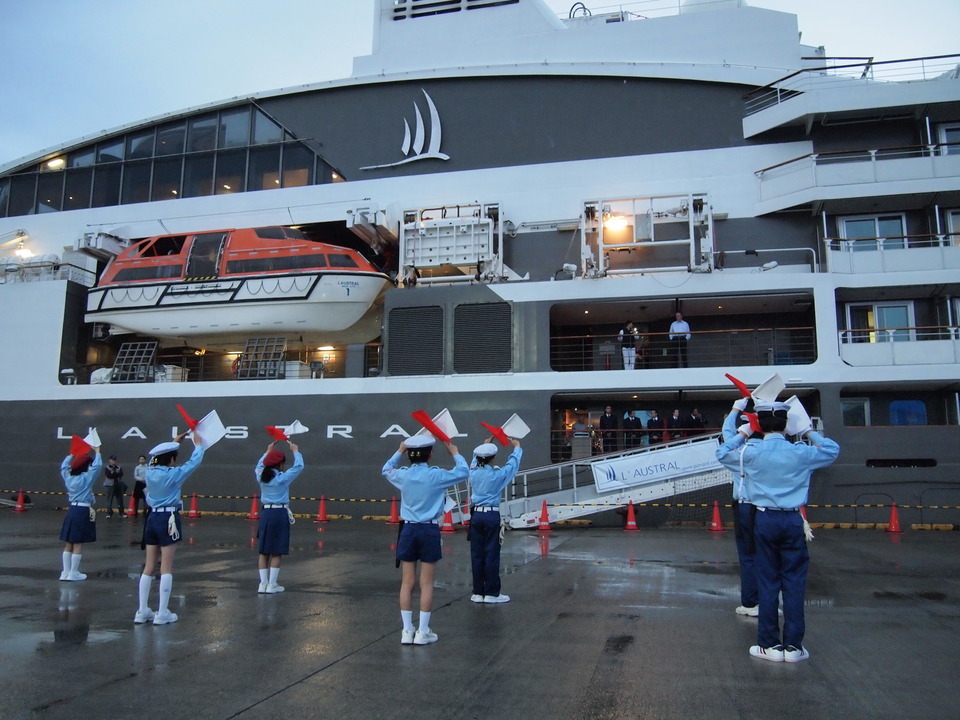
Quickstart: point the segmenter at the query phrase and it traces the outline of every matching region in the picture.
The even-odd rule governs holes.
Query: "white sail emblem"
[[[415,120],[415,130],[412,136],[409,121],[404,117],[404,135],[401,150],[405,158],[399,161],[391,163],[361,167],[361,170],[384,168],[398,166],[419,160],[432,159],[448,160],[449,156],[440,152],[440,148],[442,135],[439,114],[434,103],[429,95],[425,90],[421,89],[426,99],[429,115],[429,144],[425,150],[426,131],[423,115],[418,104],[414,102]]]

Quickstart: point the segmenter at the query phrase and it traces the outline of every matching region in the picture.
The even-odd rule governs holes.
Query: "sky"
[[[350,76],[353,56],[370,54],[375,0],[76,0],[0,0],[0,47],[7,49],[0,80],[0,165],[50,147],[155,116],[252,93],[302,85]],[[960,0],[748,0],[750,5],[798,14],[804,44],[825,46],[829,56],[873,56],[878,60],[960,53]],[[678,0],[612,3],[607,0],[582,0],[594,14],[622,9],[642,15],[645,10],[673,6]],[[547,0],[548,7],[565,17],[575,0]]]

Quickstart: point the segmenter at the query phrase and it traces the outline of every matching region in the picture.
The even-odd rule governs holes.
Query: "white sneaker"
[[[87,579],[87,575],[76,571],[72,571],[67,573],[66,577],[64,579],[67,581],[82,581]]]
[[[270,594],[275,594],[284,592],[284,587],[277,584],[268,584],[264,591],[265,593]]]
[[[414,644],[415,638],[415,630],[411,629],[410,630],[402,629],[401,634],[401,645],[410,645]]]
[[[735,613],[739,615],[753,617],[758,617],[759,613],[759,605],[751,606],[745,606],[741,605],[735,609]]]
[[[478,603],[484,603],[485,600],[483,595],[476,594],[472,594],[470,598],[471,602]]]
[[[483,602],[489,604],[494,604],[505,603],[510,601],[510,597],[502,593],[497,596],[484,596]]]
[[[144,624],[152,621],[155,617],[155,613],[151,609],[147,608],[145,612],[139,610],[136,612],[134,620],[135,624]]]
[[[166,611],[159,611],[154,614],[153,621],[153,625],[161,625],[175,623],[178,619],[178,615],[168,610]]]
[[[69,571],[62,571],[59,578],[60,581],[67,581],[68,579]]]
[[[799,648],[789,645],[784,648],[783,657],[784,662],[789,662],[794,663],[803,661],[809,659],[810,655],[806,649],[802,647]]]
[[[425,631],[417,630],[414,637],[413,643],[416,645],[424,645],[437,642],[439,636],[428,628]]]
[[[755,645],[750,647],[749,652],[751,656],[775,662],[782,662],[784,659],[784,651],[782,646],[778,645],[768,648],[763,648],[757,645]]]
[[[263,594],[267,592],[267,584],[265,583],[259,583],[258,592],[258,594]]]

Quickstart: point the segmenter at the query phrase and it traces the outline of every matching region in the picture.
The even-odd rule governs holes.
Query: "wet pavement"
[[[397,527],[375,520],[297,521],[279,579],[286,593],[258,596],[254,521],[212,516],[184,523],[184,539],[177,551],[171,607],[181,618],[168,626],[133,625],[141,563],[139,522],[98,517],[98,542],[85,548],[81,569],[89,578],[81,583],[59,582],[62,512],[38,509],[22,514],[0,509],[0,674],[4,678],[0,718],[243,718],[579,718],[868,718],[960,718],[960,532],[908,532],[898,536],[875,530],[820,530],[811,546],[812,562],[806,612],[808,663],[771,663],[748,657],[757,622],[734,614],[739,597],[733,532],[711,533],[702,528],[661,528],[632,533],[606,527],[507,532],[503,553],[503,591],[514,599],[506,605],[471,604],[469,549],[464,530],[444,537],[444,558],[438,566],[432,627],[441,637],[434,646],[401,646],[397,595],[400,578],[392,557]]]

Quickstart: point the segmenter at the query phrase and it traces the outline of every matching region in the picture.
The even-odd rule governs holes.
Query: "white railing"
[[[825,238],[824,264],[827,272],[853,274],[879,272],[897,272],[927,270],[960,269],[960,233],[943,233],[939,234],[854,239]]]
[[[917,326],[844,330],[837,333],[841,360],[854,367],[875,366],[949,364],[960,363],[960,326]]]

